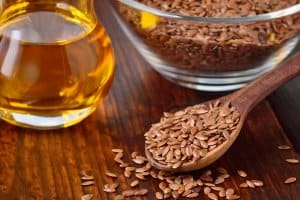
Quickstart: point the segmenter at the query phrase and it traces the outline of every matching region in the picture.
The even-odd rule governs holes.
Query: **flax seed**
[[[112,149],[112,152],[117,153],[123,153],[123,149]]]
[[[148,194],[148,189],[143,188],[141,189],[140,189],[136,191],[135,192],[135,196],[143,196],[147,194]]]
[[[92,200],[94,196],[93,194],[86,194],[81,196],[81,200]]]
[[[207,195],[209,199],[214,200],[218,200],[218,196],[213,193],[208,193]]]
[[[160,200],[164,198],[163,194],[159,192],[156,192],[155,195],[156,198]]]
[[[284,183],[288,184],[296,182],[297,178],[295,177],[291,177],[287,178],[284,182]]]
[[[252,182],[255,186],[260,187],[262,187],[264,185],[263,181],[257,180],[252,180]]]
[[[295,164],[299,163],[299,160],[295,159],[285,159],[286,162],[290,163]]]
[[[279,144],[278,149],[283,150],[287,150],[291,149],[291,147],[287,145],[280,145]]]
[[[106,171],[106,176],[114,178],[117,178],[117,175],[115,173],[107,172]]]
[[[246,183],[249,187],[254,188],[255,188],[255,186],[253,182],[249,180],[246,180]]]
[[[242,183],[238,186],[241,188],[248,188],[248,184],[246,183]]]
[[[104,188],[103,191],[107,193],[115,193],[116,191],[116,189],[112,188]]]
[[[194,192],[189,194],[185,197],[190,198],[195,198],[199,196],[199,193]]]
[[[133,180],[130,184],[131,187],[135,187],[139,184],[139,180],[135,179],[136,180]]]
[[[247,173],[245,171],[241,170],[237,170],[238,175],[242,177],[247,177]]]
[[[88,186],[96,184],[95,183],[95,181],[87,181],[80,184],[83,186]]]
[[[230,196],[234,194],[234,189],[230,188],[229,188],[227,189],[226,190],[226,196]]]

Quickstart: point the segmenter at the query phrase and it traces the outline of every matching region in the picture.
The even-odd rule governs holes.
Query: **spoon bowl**
[[[206,105],[213,104],[218,101],[220,104],[224,104],[230,102],[231,107],[235,107],[238,112],[239,112],[240,116],[238,124],[235,125],[235,129],[231,132],[230,137],[220,144],[215,148],[207,152],[205,156],[196,160],[193,160],[185,162],[177,168],[172,167],[162,164],[155,159],[154,158],[148,148],[145,148],[145,153],[148,160],[155,168],[167,171],[178,172],[192,171],[203,168],[211,164],[220,158],[231,146],[237,138],[242,129],[243,125],[248,114],[257,103],[258,103],[280,86],[291,79],[300,74],[300,53],[297,53],[271,71],[267,73],[258,79],[250,83],[240,90],[223,97],[205,102],[200,103]]]

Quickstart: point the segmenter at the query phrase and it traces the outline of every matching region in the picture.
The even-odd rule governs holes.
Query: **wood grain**
[[[106,1],[96,1],[97,12],[107,28],[112,37],[117,57],[117,70],[112,89],[108,97],[99,106],[95,113],[80,124],[66,129],[54,131],[35,131],[12,126],[0,121],[0,200],[33,200],[80,199],[83,192],[93,192],[98,200],[112,199],[110,195],[106,195],[103,191],[103,185],[112,180],[104,175],[107,170],[120,173],[121,171],[113,161],[113,155],[111,148],[124,148],[127,158],[132,151],[144,152],[143,133],[149,128],[150,124],[157,121],[160,117],[163,111],[173,110],[204,101],[222,95],[199,92],[183,88],[168,82],[151,69],[149,65],[144,62],[124,36],[112,17]],[[211,167],[223,166],[228,169],[232,176],[226,185],[231,186],[238,190],[241,195],[243,199],[284,200],[291,200],[300,199],[300,181],[289,185],[283,184],[284,179],[290,176],[296,176],[300,179],[300,165],[292,165],[284,162],[284,158],[291,157],[300,159],[294,148],[289,151],[279,151],[276,145],[283,144],[291,145],[268,102],[264,101],[251,112],[238,139],[231,149],[216,163]],[[265,183],[265,188],[240,190],[236,187],[242,180],[234,171],[238,169],[242,169],[248,172],[250,179],[262,179]],[[89,188],[81,188],[80,178],[82,169],[88,171],[95,176],[96,185]],[[141,185],[148,188],[151,192],[146,199],[153,199],[153,192],[157,182],[149,180]],[[118,179],[122,184],[121,188],[124,189],[127,182],[121,175]],[[299,121],[299,116],[294,115]],[[195,174],[200,174],[199,170]]]

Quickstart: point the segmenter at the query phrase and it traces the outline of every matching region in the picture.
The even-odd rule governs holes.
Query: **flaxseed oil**
[[[47,3],[47,1],[37,3],[21,1],[5,9],[0,16],[0,112],[2,119],[17,125],[43,129],[63,127],[69,126],[80,121],[94,110],[99,102],[107,93],[111,85],[114,69],[114,57],[110,40],[101,24],[74,7],[65,3]]]

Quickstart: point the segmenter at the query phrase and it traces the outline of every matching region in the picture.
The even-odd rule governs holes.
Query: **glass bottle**
[[[96,17],[92,0],[0,0],[0,117],[4,120],[15,125],[37,129],[52,129],[71,126],[83,120],[95,110],[99,101],[106,95],[111,85],[114,72],[114,60],[113,51],[110,40],[103,27]]]

